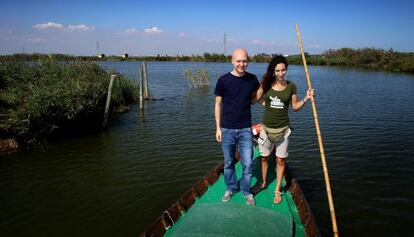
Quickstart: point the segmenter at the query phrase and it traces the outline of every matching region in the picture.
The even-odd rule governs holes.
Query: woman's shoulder
[[[286,80],[287,84],[288,85],[295,86],[297,85],[293,82],[289,80]]]
[[[291,94],[296,94],[297,88],[295,83],[290,81],[287,81],[287,90],[290,91]]]
[[[288,88],[289,87],[296,88],[296,84],[294,82],[287,80],[286,80]]]

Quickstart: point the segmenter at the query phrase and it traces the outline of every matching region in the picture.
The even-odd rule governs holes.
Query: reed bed
[[[190,88],[193,89],[205,88],[210,86],[210,80],[208,71],[204,68],[200,68],[202,69],[194,70],[193,72],[193,69],[185,69],[183,75],[184,73],[184,78],[188,81]]]
[[[110,77],[113,72],[108,72],[95,63],[76,61],[58,61],[51,58],[45,60],[33,62],[0,62],[0,139],[15,138],[19,144],[30,145],[45,142],[47,137],[57,132],[61,132],[66,130],[81,129],[86,126],[94,125],[99,126],[102,120]],[[134,101],[134,94],[137,89],[132,82],[121,75],[117,77],[112,96],[112,105],[115,107],[128,104]]]

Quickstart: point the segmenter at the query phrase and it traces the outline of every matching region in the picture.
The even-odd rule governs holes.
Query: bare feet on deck
[[[278,191],[275,191],[274,194],[275,194],[273,202],[275,203],[273,204],[279,204],[282,200],[282,192]]]

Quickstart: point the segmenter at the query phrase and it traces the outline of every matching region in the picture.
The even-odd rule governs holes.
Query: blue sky
[[[305,51],[313,54],[343,47],[359,48],[370,47],[389,49],[405,52],[414,52],[414,1],[408,0],[378,1],[368,0],[326,1],[322,0],[296,1],[242,1],[209,0],[205,1],[142,0],[130,1],[91,1],[7,0],[0,0],[0,55],[27,52],[60,53],[76,55],[93,55],[97,53],[97,42],[99,42],[99,51],[108,55],[119,55],[125,53],[132,55],[187,55],[208,53],[224,53],[224,32],[226,32],[226,45],[227,53],[238,47],[245,47],[251,54],[266,53],[299,54],[295,28],[296,23],[300,25],[302,38]]]

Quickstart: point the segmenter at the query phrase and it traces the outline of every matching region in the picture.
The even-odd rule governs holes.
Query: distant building
[[[121,57],[124,58],[128,58],[129,56],[129,55],[125,53],[126,54],[122,54]]]
[[[100,58],[105,58],[105,54],[98,54],[97,57]]]

